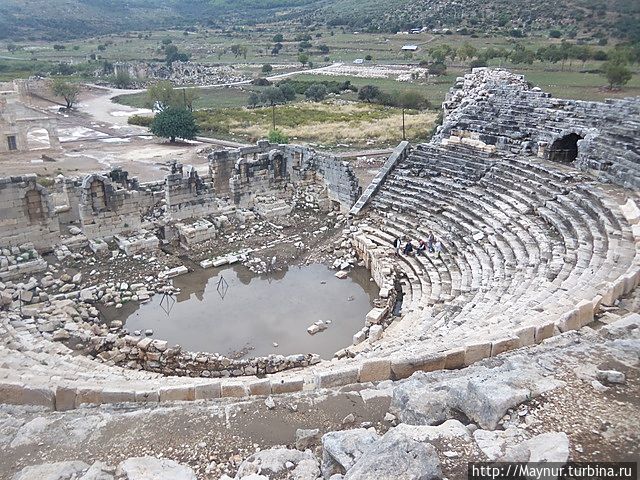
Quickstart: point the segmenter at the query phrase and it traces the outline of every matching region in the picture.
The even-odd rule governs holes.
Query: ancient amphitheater
[[[219,408],[226,415],[240,404],[263,411],[253,422],[290,403],[356,396],[351,414],[345,405],[335,407],[334,419],[315,426],[324,431],[348,428],[339,432],[313,433],[272,442],[297,447],[245,452],[250,458],[211,462],[176,458],[196,471],[166,459],[163,466],[120,464],[117,470],[103,465],[88,467],[101,454],[69,450],[57,457],[46,449],[34,457],[14,456],[2,473],[19,478],[218,478],[225,472],[241,478],[441,478],[461,478],[468,459],[573,459],[588,447],[559,432],[534,435],[534,426],[516,441],[513,432],[521,403],[557,388],[569,391],[575,380],[558,376],[567,369],[593,364],[586,385],[607,390],[637,385],[640,316],[631,312],[640,278],[640,101],[636,98],[599,103],[556,99],[528,85],[525,78],[500,70],[477,69],[457,81],[444,102],[444,121],[431,142],[412,146],[402,142],[359,198],[350,167],[328,156],[297,147],[262,144],[249,151],[211,153],[211,178],[177,169],[162,186],[128,184],[126,179],[96,175],[64,191],[75,191],[78,231],[70,237],[60,233],[73,210],[54,207],[51,194],[28,177],[0,179],[1,244],[6,260],[27,251],[31,258],[21,266],[4,260],[1,286],[0,402],[15,406],[3,411],[7,449],[34,415],[71,422],[112,409],[109,418],[167,409],[159,424],[172,416]],[[41,253],[64,237],[56,252],[90,247],[99,253],[106,222],[126,223],[139,231],[115,233],[121,246],[137,252],[157,248],[158,239],[149,232],[140,234],[145,222],[131,202],[153,209],[153,199],[162,196],[183,244],[216,237],[207,234],[234,212],[220,205],[221,191],[241,206],[257,183],[242,183],[248,169],[278,178],[295,176],[308,192],[325,192],[313,200],[350,212],[338,236],[366,265],[380,290],[378,302],[349,346],[327,361],[309,353],[237,361],[209,353],[182,352],[167,345],[167,341],[94,326],[98,286],[69,287],[42,297],[46,288],[30,277],[49,273]],[[395,255],[394,239],[423,239],[431,232],[443,243],[441,254]],[[100,339],[92,356],[76,354],[58,331],[85,329]],[[67,476],[40,477],[26,466],[65,460],[39,468],[67,468]],[[90,210],[99,192],[120,205],[114,212]],[[282,197],[262,207],[264,215],[292,209]],[[527,457],[503,457],[510,444],[528,445]],[[631,444],[637,439],[638,413],[631,408],[628,418]],[[288,422],[288,430],[314,426],[313,411],[301,420]],[[502,453],[489,456],[478,432],[485,432]],[[135,468],[160,468],[164,476],[136,477]],[[638,458],[637,446],[611,454],[615,459]],[[132,452],[137,440],[117,433]],[[549,458],[540,452],[541,443],[556,448]],[[406,477],[384,464],[406,465]],[[223,257],[204,261],[204,267],[229,261]],[[609,358],[616,358],[616,369],[600,366]],[[21,200],[29,190],[26,202],[37,203],[36,213]],[[35,252],[20,248],[27,240],[35,244]],[[200,442],[182,435],[180,442]],[[8,211],[19,210],[24,222]],[[137,298],[150,292],[140,288]]]

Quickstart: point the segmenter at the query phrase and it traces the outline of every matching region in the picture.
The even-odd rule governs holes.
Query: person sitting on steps
[[[404,248],[403,252],[405,255],[409,255],[413,252],[414,248],[411,242],[411,240],[408,240]]]

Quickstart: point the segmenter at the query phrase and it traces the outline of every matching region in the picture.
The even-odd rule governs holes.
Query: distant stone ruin
[[[21,81],[13,84],[0,84],[0,153],[14,152],[22,152],[42,148],[60,148],[60,143],[57,128],[57,119],[48,113],[27,105],[23,102],[24,98]],[[42,131],[46,137],[42,142],[35,145],[30,141],[29,136],[37,131]]]
[[[244,75],[237,72],[232,66],[218,65],[209,65],[193,62],[174,61],[169,66],[164,63],[139,63],[119,62],[114,64],[114,73],[125,72],[138,84],[145,84],[160,80],[167,80],[177,85],[211,85],[240,82],[249,79]],[[97,70],[96,76],[104,75],[102,70]]]

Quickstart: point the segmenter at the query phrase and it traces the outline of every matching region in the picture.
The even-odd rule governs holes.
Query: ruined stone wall
[[[640,160],[638,131],[640,114],[640,98],[632,98],[594,102],[559,99],[529,85],[524,77],[501,70],[478,68],[472,73],[459,78],[443,103],[444,121],[434,140],[444,143],[464,143],[488,152],[497,150],[536,155],[543,158],[571,164],[582,170],[591,169],[602,180],[616,183],[625,187],[640,188]]]
[[[241,148],[231,151],[216,151],[209,155],[209,162],[213,186],[218,195],[228,195],[237,206],[244,207],[253,206],[255,198],[263,194],[274,194],[289,195],[286,187],[300,185],[306,182],[319,183],[325,186],[329,199],[339,203],[342,210],[347,211],[357,199],[360,193],[357,179],[349,164],[340,160],[335,156],[319,153],[310,148],[298,145],[283,145],[271,144],[267,141],[261,141],[255,146]],[[233,172],[229,171],[233,164]],[[228,190],[225,185],[228,181]]]
[[[171,174],[167,175],[165,182],[166,215],[168,220],[180,220],[190,218],[197,218],[214,214],[219,212],[218,202],[213,189],[209,180],[200,177],[193,167],[186,169],[181,165],[177,164],[173,166]]]
[[[16,81],[12,86],[6,85],[0,88],[0,153],[11,151],[28,151],[30,147],[28,139],[29,132],[35,129],[43,129],[47,131],[50,148],[60,148],[60,143],[57,128],[57,118],[50,115],[48,111],[38,109],[33,106],[27,106],[24,102],[24,92],[25,86],[24,82]]]
[[[0,178],[0,247],[18,246],[27,243],[32,243],[38,250],[51,251],[60,238],[60,226],[50,196],[46,189],[36,182],[36,174],[20,176]]]
[[[318,175],[327,187],[327,192],[330,200],[339,203],[341,211],[346,212],[353,206],[361,194],[361,190],[359,187],[358,180],[348,162],[339,160],[337,157],[323,154],[317,154],[307,158],[308,165],[307,167]]]
[[[247,79],[244,75],[236,71],[232,66],[216,65],[209,65],[193,62],[184,62],[176,61],[169,66],[164,63],[137,63],[119,62],[114,64],[114,73],[125,72],[135,79],[137,79],[145,83],[149,80],[168,80],[178,85],[213,85],[223,83],[228,83],[241,81]],[[96,71],[96,76],[103,76],[102,69]]]
[[[94,174],[85,177],[79,187],[80,193],[79,215],[83,232],[89,239],[108,237],[120,234],[132,232],[141,228],[142,223],[141,219],[142,207],[147,203],[145,197],[151,196],[148,192],[130,189],[125,185],[112,178],[98,174]]]

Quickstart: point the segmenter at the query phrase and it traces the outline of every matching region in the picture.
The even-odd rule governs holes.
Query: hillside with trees
[[[503,34],[518,38],[543,31],[565,38],[575,38],[587,35],[602,38],[614,37],[618,39],[640,41],[640,3],[636,0],[568,0],[560,3],[550,0],[468,0],[462,1],[440,0],[389,0],[382,3],[377,0],[191,0],[187,2],[179,0],[62,0],[55,2],[44,0],[4,0],[0,5],[0,39],[22,40],[76,38],[128,31],[151,30],[165,28],[192,28],[197,25],[225,28],[229,26],[251,25],[268,21],[301,21],[306,24],[319,24],[373,32],[396,32],[414,28],[443,29],[470,35]]]

